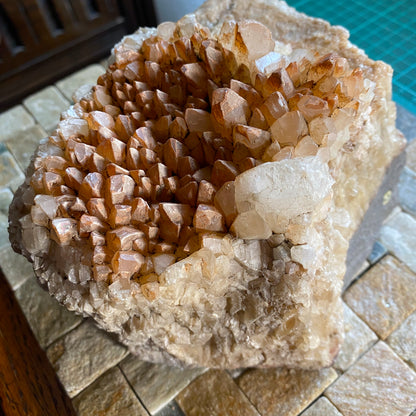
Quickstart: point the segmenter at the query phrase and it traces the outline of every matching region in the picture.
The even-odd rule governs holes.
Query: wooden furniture
[[[59,381],[45,353],[40,347],[12,291],[0,269],[0,392],[0,415],[11,416],[36,415],[63,416],[75,416],[71,402]]]
[[[156,22],[152,1],[146,0],[0,0],[0,111],[12,106],[30,93],[84,66],[108,55],[112,46],[124,35],[133,31],[140,26],[153,26]]]

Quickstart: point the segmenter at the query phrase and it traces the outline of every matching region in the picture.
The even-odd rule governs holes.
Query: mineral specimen
[[[41,142],[9,212],[12,246],[32,261],[40,282],[66,307],[94,318],[102,328],[117,333],[120,340],[143,359],[184,365],[229,368],[248,366],[281,366],[315,368],[330,365],[342,343],[342,308],[340,298],[348,242],[379,185],[385,168],[403,146],[402,135],[394,128],[395,108],[391,100],[391,68],[381,62],[373,62],[349,42],[346,30],[299,14],[282,2],[237,0],[231,4],[209,0],[193,15],[186,16],[177,23],[163,23],[156,29],[140,29],[115,46],[113,62],[91,90],[74,94],[75,104],[64,113],[55,133]]]

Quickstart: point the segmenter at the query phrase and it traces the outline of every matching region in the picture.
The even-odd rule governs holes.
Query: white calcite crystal
[[[395,107],[391,100],[391,68],[382,62],[374,62],[348,41],[348,31],[303,15],[278,0],[241,0],[220,2],[209,0],[193,15],[186,16],[177,23],[163,23],[157,29],[140,29],[114,46],[112,65],[92,89],[85,89],[74,95],[75,104],[64,113],[55,133],[42,141],[28,169],[25,183],[18,189],[10,211],[10,234],[14,249],[32,261],[40,283],[67,308],[94,318],[100,327],[117,334],[121,342],[142,359],[180,365],[224,368],[285,366],[310,369],[331,365],[343,340],[341,292],[348,243],[381,182],[387,166],[404,146],[402,135],[395,129]]]

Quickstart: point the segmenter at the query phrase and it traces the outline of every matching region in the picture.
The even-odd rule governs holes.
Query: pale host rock
[[[331,365],[343,340],[341,292],[348,243],[381,182],[386,168],[403,147],[403,137],[395,128],[395,107],[391,100],[391,67],[371,60],[349,42],[346,30],[295,12],[283,2],[266,0],[225,2],[209,0],[193,15],[185,16],[178,24],[164,23],[156,29],[140,29],[115,46],[112,65],[92,89],[75,95],[76,103],[67,110],[53,135],[42,141],[27,172],[27,179],[17,192],[10,211],[10,230],[13,247],[32,261],[39,280],[65,307],[91,317],[103,328],[116,333],[132,352],[147,360],[183,365],[225,368],[285,366],[309,369]]]

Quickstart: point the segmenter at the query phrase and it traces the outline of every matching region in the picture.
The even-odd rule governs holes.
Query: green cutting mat
[[[365,50],[369,57],[376,60],[380,59],[388,63],[394,68],[393,89],[393,94],[395,101],[416,114],[416,0],[370,0],[366,1],[352,0],[334,0],[330,1],[308,0],[286,0],[288,4],[309,15],[322,18],[334,25],[342,25],[350,31],[350,38],[353,43]]]

